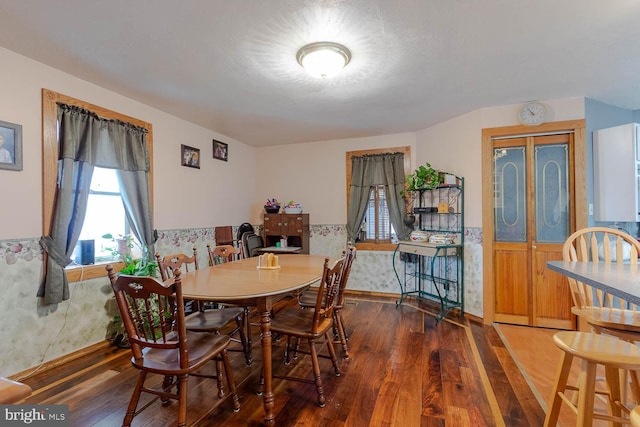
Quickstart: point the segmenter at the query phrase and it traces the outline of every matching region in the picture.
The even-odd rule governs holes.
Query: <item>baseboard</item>
[[[107,348],[111,347],[111,343],[109,341],[105,340],[57,358],[13,375],[7,378],[17,381],[28,377],[37,371],[44,371],[55,368],[64,364],[71,362],[84,356],[96,352],[104,352]]]
[[[345,289],[345,297],[362,298],[372,298],[372,297],[391,300],[395,300],[399,298],[401,294],[393,293],[389,293],[366,291]]]

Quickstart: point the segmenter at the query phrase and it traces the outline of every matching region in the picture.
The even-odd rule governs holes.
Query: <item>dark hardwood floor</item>
[[[521,427],[542,426],[544,412],[494,328],[454,316],[437,323],[429,307],[420,308],[411,300],[399,307],[391,300],[351,297],[344,311],[345,324],[350,335],[349,346],[350,360],[340,359],[342,376],[334,377],[329,360],[320,360],[327,403],[325,408],[317,407],[315,387],[309,384],[274,379],[275,426],[375,426],[422,427],[441,426],[461,427],[496,426]],[[109,347],[106,351],[94,352],[68,363],[22,379],[35,390],[25,403],[69,404],[72,426],[120,426],[138,373],[129,363],[130,351]],[[261,364],[258,328],[254,328],[254,364],[247,368],[240,352],[230,352],[242,408],[238,413],[233,413],[230,400],[217,398],[215,381],[192,376],[189,381],[188,424],[203,426],[261,426],[264,414],[261,396],[256,395]],[[134,426],[155,426],[174,425],[176,416],[176,401],[165,407],[158,401],[133,420]],[[274,374],[290,373],[310,377],[311,367],[309,356],[302,355],[288,367],[283,364],[284,342],[276,342],[274,350]],[[340,344],[335,347],[341,353]]]

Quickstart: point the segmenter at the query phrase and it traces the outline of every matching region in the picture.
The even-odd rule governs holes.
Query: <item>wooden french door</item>
[[[500,138],[492,140],[493,186],[493,236],[484,236],[492,239],[492,251],[494,290],[494,320],[498,322],[565,329],[574,329],[574,317],[571,313],[571,298],[568,287],[564,279],[546,268],[546,261],[561,259],[562,245],[574,228],[574,151],[573,132],[548,135]]]

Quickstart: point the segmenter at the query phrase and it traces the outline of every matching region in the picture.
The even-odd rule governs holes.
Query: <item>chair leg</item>
[[[583,360],[578,382],[579,392],[578,406],[577,423],[578,426],[591,426],[593,421],[595,386],[597,364],[587,360]],[[615,375],[617,377],[617,371]]]
[[[291,361],[291,350],[292,346],[291,343],[293,339],[293,337],[289,336],[287,336],[287,338],[285,346],[284,361],[285,365],[289,365]]]
[[[567,382],[571,367],[573,357],[570,353],[563,352],[560,364],[557,370],[555,384],[550,400],[550,405],[547,409],[546,417],[544,423],[544,427],[555,427],[557,424],[561,407],[562,401],[561,393],[564,394],[566,389]]]
[[[233,404],[233,411],[238,412],[240,408],[240,405],[236,389],[236,387],[232,372],[231,367],[228,356],[227,350],[225,348],[221,353],[220,357],[223,363],[227,378],[227,381]]]
[[[252,355],[250,337],[247,332],[250,334],[248,319],[247,314],[248,308],[245,306],[244,313],[236,317],[236,322],[238,327],[238,331],[245,356],[245,361],[247,366],[252,366]]]
[[[172,387],[175,385],[173,376],[169,375],[165,375],[162,385],[162,390],[166,392],[170,392]],[[166,406],[167,405],[171,402],[169,398],[163,397],[161,399],[162,404]]]
[[[179,393],[178,398],[179,403],[178,412],[178,427],[186,427],[187,409],[187,401],[188,385],[187,383],[188,379],[188,375],[178,375],[178,389]]]
[[[317,350],[315,346],[315,342],[313,340],[309,340],[310,354],[311,354],[314,377],[314,379],[318,396],[318,404],[321,408],[325,406],[325,400],[322,382],[320,372]]]
[[[327,345],[330,357],[331,360],[334,368],[335,374],[335,376],[339,376],[342,374],[341,373],[338,366],[338,361],[334,346],[332,341],[329,336],[328,330],[325,334],[325,338]]]
[[[247,352],[249,355],[249,360],[250,362],[253,358],[253,357],[251,353],[252,345],[253,345],[251,341],[251,311],[248,307],[244,307],[244,321],[246,329],[245,336],[247,339]],[[250,367],[251,363],[249,363]]]
[[[135,413],[146,377],[147,373],[146,371],[141,371],[138,377],[138,379],[130,400],[122,425],[127,427],[130,426],[135,415]]]
[[[224,375],[223,370],[223,364],[221,360],[217,358],[216,358],[215,362],[216,368],[216,377],[218,392],[218,397],[222,399],[225,395],[223,379]]]
[[[609,410],[609,414],[619,419],[622,415],[621,405],[623,401],[622,396],[627,394],[621,392],[621,374],[623,371],[616,368],[605,366],[605,371],[607,390],[609,397],[608,402]],[[626,375],[624,375],[624,379],[626,380]]]
[[[345,359],[349,359],[350,357],[348,352],[347,343],[347,339],[346,334],[340,313],[334,311],[334,327],[336,327],[338,332],[338,336],[342,345]]]

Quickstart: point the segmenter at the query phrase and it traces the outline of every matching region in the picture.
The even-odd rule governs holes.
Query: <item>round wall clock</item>
[[[529,102],[522,106],[519,112],[519,120],[522,124],[527,125],[533,126],[538,125],[546,121],[548,117],[548,111],[547,107],[543,104],[539,102]]]

